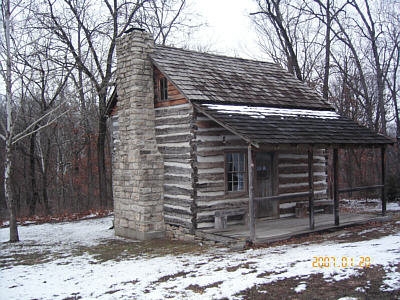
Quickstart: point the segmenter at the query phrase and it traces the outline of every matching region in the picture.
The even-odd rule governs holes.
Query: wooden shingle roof
[[[196,52],[156,45],[155,52],[150,55],[154,64],[198,110],[231,131],[254,145],[265,144],[274,144],[365,145],[380,145],[394,143],[390,139],[352,121],[336,114],[332,106],[315,91],[298,80],[291,74],[275,64]]]
[[[192,101],[269,106],[274,107],[301,108],[307,108],[327,110],[333,110],[330,104],[317,94],[317,92],[305,85],[288,72],[284,70],[276,64],[197,52],[162,46],[157,46],[151,58],[156,67],[173,83],[188,100]]]
[[[393,143],[390,139],[380,134],[375,133],[351,120],[342,117],[333,111],[325,111],[293,109],[285,109],[262,107],[216,104],[194,103],[195,107],[200,111],[229,130],[251,143],[255,145],[270,144],[298,144],[341,145],[345,146],[354,145],[364,146],[371,145],[381,145]]]

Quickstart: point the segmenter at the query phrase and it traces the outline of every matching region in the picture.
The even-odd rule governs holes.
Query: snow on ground
[[[341,207],[342,205],[345,207],[359,211],[370,212],[380,212],[382,209],[381,200],[379,199],[368,199],[364,200],[352,199],[343,199],[345,200],[341,200]],[[389,211],[400,211],[400,203],[398,202],[387,202],[386,210]]]
[[[93,219],[84,221],[53,223],[46,223],[38,225],[20,226],[18,228],[20,240],[21,240],[23,245],[30,246],[43,251],[48,250],[57,251],[71,249],[76,246],[88,246],[97,244],[102,240],[106,240],[114,237],[114,233],[112,230],[108,230],[112,225],[112,217]],[[9,228],[0,228],[0,244],[9,241]],[[13,249],[13,247],[8,247],[11,251],[20,249]]]
[[[303,282],[301,283],[294,289],[296,293],[299,293],[305,290],[306,290],[307,284]]]
[[[33,225],[20,227],[21,243],[15,244],[4,243],[8,240],[8,229],[4,228],[0,229],[0,294],[2,299],[62,299],[76,295],[86,299],[163,299],[170,297],[181,299],[210,299],[227,297],[236,300],[235,294],[252,286],[292,277],[298,277],[306,280],[310,275],[321,273],[326,281],[338,281],[359,273],[362,268],[352,267],[313,267],[314,257],[335,257],[338,263],[342,257],[353,258],[355,264],[363,257],[370,256],[371,264],[382,266],[387,274],[380,289],[389,291],[398,288],[400,275],[395,266],[400,262],[400,232],[377,239],[347,243],[328,242],[309,244],[296,244],[235,252],[225,249],[213,248],[203,252],[181,254],[139,255],[132,257],[123,257],[101,261],[87,251],[77,254],[73,252],[80,247],[94,247],[106,242],[114,243],[128,241],[115,237],[110,229],[112,217],[68,223]],[[24,265],[9,263],[13,260],[12,254],[34,255],[45,250],[50,260]],[[203,293],[197,293],[190,287],[195,285],[206,288]],[[302,281],[295,289],[300,292],[308,287]]]

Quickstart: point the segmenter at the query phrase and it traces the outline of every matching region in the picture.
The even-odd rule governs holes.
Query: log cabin
[[[141,30],[132,30],[117,41],[117,91],[111,99],[108,108],[112,120],[113,154],[113,191],[116,235],[140,239],[162,238],[167,234],[194,236],[198,231],[214,228],[225,228],[237,223],[249,224],[249,240],[254,239],[254,225],[258,219],[266,218],[301,217],[309,214],[311,229],[314,225],[313,217],[318,208],[335,213],[335,222],[339,223],[338,199],[330,199],[327,190],[327,151],[332,148],[337,161],[337,149],[354,146],[385,147],[391,140],[337,114],[331,105],[315,91],[275,64],[266,62],[203,53],[156,45],[149,34]]]

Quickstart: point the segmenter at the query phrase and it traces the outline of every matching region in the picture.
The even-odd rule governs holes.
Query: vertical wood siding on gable
[[[159,99],[160,95],[159,84],[160,79],[165,77],[154,65],[154,92],[155,98],[154,100],[156,109],[157,107],[170,106],[182,104],[187,103],[189,102],[169,80],[168,83],[168,100],[166,100],[160,101]]]
[[[191,142],[192,138],[191,127],[191,122],[193,114],[193,108],[190,103],[178,105],[155,108],[156,124],[156,137],[158,148],[164,159],[164,219],[167,224],[178,225],[189,229],[193,229],[193,204],[194,200],[193,181],[193,169],[191,163]]]

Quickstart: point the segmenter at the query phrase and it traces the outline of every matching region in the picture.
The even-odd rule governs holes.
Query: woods
[[[190,10],[189,0],[35,0],[2,0],[1,57],[0,71],[4,82],[0,104],[0,219],[10,219],[11,240],[17,242],[16,217],[25,216],[58,214],[96,209],[112,208],[111,173],[111,149],[106,110],[107,101],[115,89],[115,41],[132,27],[141,27],[152,33],[158,44],[190,47],[190,35],[205,23]],[[270,59],[286,68],[300,80],[320,91],[324,98],[330,101],[339,113],[383,134],[400,137],[400,126],[398,104],[399,93],[400,31],[400,1],[334,0],[254,0],[258,9],[249,15],[259,36],[259,45]],[[341,152],[341,177],[350,186],[375,183],[379,172],[376,168],[379,151],[351,149]],[[394,194],[398,193],[400,178],[400,152],[398,141],[396,147],[388,149],[389,182],[393,182]],[[361,173],[361,165],[368,165],[367,172]]]
[[[106,103],[115,86],[115,40],[131,27],[144,27],[158,37],[159,43],[165,43],[178,32],[191,31],[197,26],[195,22],[188,23],[184,16],[188,7],[185,0],[160,1],[156,0],[118,1],[80,1],[68,0],[18,1],[2,1],[1,64],[1,74],[6,87],[5,97],[1,99],[1,181],[0,199],[2,220],[10,217],[11,241],[19,241],[16,226],[16,216],[45,215],[112,207],[110,156],[110,140],[107,126]]]
[[[275,62],[280,64],[302,81],[320,91],[324,98],[329,100],[340,114],[356,121],[377,132],[397,138],[397,145],[388,149],[389,178],[393,181],[389,189],[399,192],[400,172],[399,141],[400,125],[399,121],[398,98],[400,27],[400,2],[396,1],[340,0],[300,0],[296,1],[276,0],[255,0],[258,10],[250,14],[259,38],[259,45]],[[379,171],[376,164],[380,151],[370,150],[349,149],[341,152],[341,181],[348,186],[366,185],[379,181]]]

